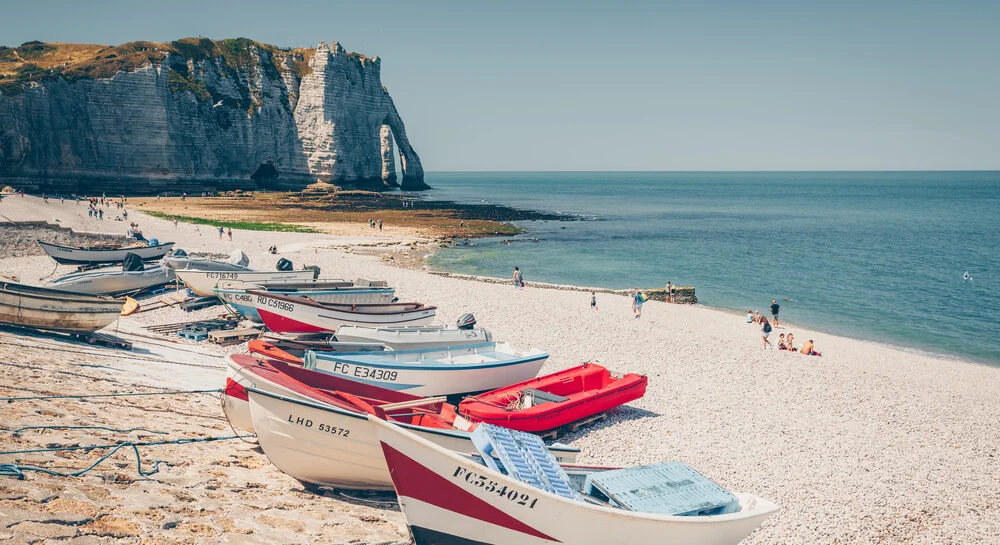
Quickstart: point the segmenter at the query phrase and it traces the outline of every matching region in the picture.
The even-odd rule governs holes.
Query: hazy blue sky
[[[428,170],[631,170],[1000,169],[1000,2],[804,2],[527,2],[261,1],[7,1],[0,23],[0,42],[11,45],[33,40],[116,44],[139,39],[165,41],[187,36],[248,37],[282,46],[312,46],[321,40],[338,41],[347,49],[382,57],[382,77],[406,123],[409,136]]]

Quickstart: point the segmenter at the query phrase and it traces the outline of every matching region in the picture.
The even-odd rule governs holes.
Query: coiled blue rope
[[[219,393],[223,391],[222,389],[212,389],[210,390],[169,391],[155,392],[123,393],[124,394],[93,394],[71,395],[39,396],[17,397],[0,397],[0,402],[6,401],[8,403],[16,401],[32,400],[55,399],[74,399],[93,398],[116,397],[150,396],[157,395],[176,395],[187,394],[210,393]]]
[[[20,480],[24,478],[24,471],[38,472],[58,477],[77,477],[89,472],[122,448],[131,447],[136,457],[138,475],[145,477],[158,473],[160,464],[169,463],[161,460],[153,461],[151,470],[144,471],[142,467],[142,460],[138,447],[220,441],[253,437],[252,435],[232,435],[202,438],[189,438],[165,441],[145,442],[126,442],[110,445],[60,447],[0,452],[0,455],[23,454],[46,452],[111,449],[108,453],[86,468],[73,472],[65,473],[34,466],[25,466],[18,464],[0,464],[0,476],[13,476]]]

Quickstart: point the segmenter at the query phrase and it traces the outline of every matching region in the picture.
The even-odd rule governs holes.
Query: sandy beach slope
[[[633,319],[627,298],[598,294],[599,312],[589,310],[589,293],[528,289],[459,280],[393,267],[375,256],[344,249],[355,244],[392,243],[392,233],[346,236],[234,231],[234,241],[221,240],[208,226],[173,225],[129,211],[145,233],[190,251],[246,251],[255,267],[270,268],[276,259],[264,250],[272,244],[297,265],[319,265],[326,277],[387,279],[402,299],[436,304],[444,322],[470,311],[499,338],[552,353],[543,373],[598,360],[613,370],[646,373],[651,379],[646,397],[618,411],[605,423],[583,428],[565,439],[582,449],[581,461],[618,465],[683,460],[730,490],[752,492],[776,502],[783,508],[745,543],[1000,543],[1000,432],[1000,368],[931,356],[783,325],[776,333],[793,331],[798,340],[814,339],[822,359],[761,349],[760,332],[736,316],[703,307],[647,303],[641,319]],[[407,541],[403,519],[396,507],[380,508],[331,493],[321,496],[276,471],[251,444],[234,441],[146,449],[143,457],[171,463],[148,479],[137,478],[134,460],[122,453],[85,477],[66,479],[35,474],[22,481],[0,477],[0,543],[84,536],[91,542],[360,543]],[[220,387],[224,376],[222,352],[198,345],[167,343],[139,327],[145,323],[180,321],[190,316],[174,308],[120,320],[119,328],[135,338],[137,350],[125,355],[5,332],[0,337],[1,395]],[[166,431],[169,437],[231,435],[213,396],[195,395],[104,401],[19,402],[2,406],[2,426],[73,424]],[[86,231],[122,233],[124,223],[88,219],[85,205],[8,197],[0,205],[0,214],[13,220],[46,219]],[[35,448],[52,443],[89,444],[120,439],[122,434],[72,431],[26,432],[18,438],[3,430],[0,441],[3,450]],[[42,257],[0,259],[0,272],[33,283],[53,269],[53,262]],[[66,458],[46,454],[24,457],[25,462],[64,469],[85,467],[94,454],[73,454]],[[129,437],[148,441],[161,436],[134,432]],[[793,305],[781,313],[794,324]]]

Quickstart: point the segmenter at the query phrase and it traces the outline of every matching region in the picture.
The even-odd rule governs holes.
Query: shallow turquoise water
[[[1000,172],[940,172],[756,173],[429,173],[430,198],[472,202],[489,202],[583,216],[584,222],[524,222],[527,232],[509,246],[497,240],[477,241],[476,246],[443,249],[431,260],[436,269],[507,277],[517,264],[528,280],[617,288],[664,286],[666,281],[695,286],[702,304],[733,310],[765,309],[773,298],[781,302],[783,319],[828,332],[922,349],[990,363],[1000,363],[1000,199]],[[974,280],[962,280],[968,270]]]

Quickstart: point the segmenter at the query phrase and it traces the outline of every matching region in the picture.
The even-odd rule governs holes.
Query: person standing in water
[[[672,285],[670,281],[668,281],[666,285],[666,291],[665,302],[669,303],[672,302]]]

